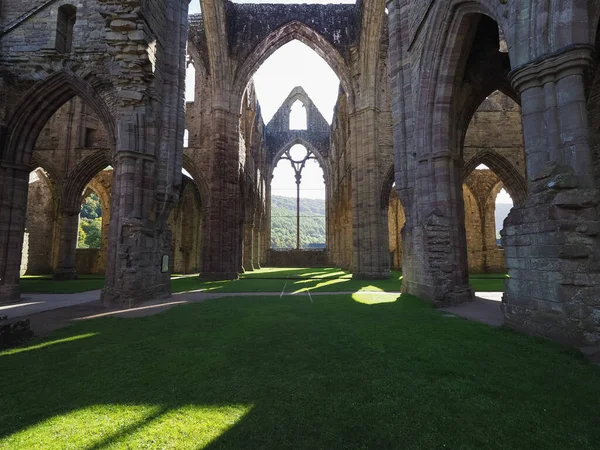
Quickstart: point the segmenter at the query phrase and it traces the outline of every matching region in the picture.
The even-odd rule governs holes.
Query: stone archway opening
[[[106,271],[109,240],[109,228],[111,212],[111,204],[113,173],[113,166],[107,166],[94,175],[81,194],[81,206],[78,218],[77,241],[75,256],[75,269],[77,274],[96,275],[103,275]]]
[[[43,126],[35,142],[32,159],[53,174],[52,214],[48,205],[41,208],[47,218],[43,233],[45,240],[34,245],[46,247],[38,252],[40,262],[35,271],[39,274],[54,274],[54,279],[61,280],[77,278],[78,273],[103,275],[105,271],[108,245],[108,228],[110,213],[110,189],[112,181],[112,169],[109,165],[111,160],[112,143],[104,122],[96,112],[80,96],[74,96],[59,107]],[[29,186],[32,196],[28,198],[27,222],[32,225],[39,214],[37,206],[41,199],[32,187],[35,183]],[[23,262],[26,254],[31,252],[33,227],[29,225],[29,237],[26,224],[26,237],[23,244]],[[32,272],[32,261],[29,257],[27,273]],[[97,204],[97,211],[92,211],[92,203]],[[82,207],[87,211],[82,216]],[[98,215],[99,210],[102,217],[91,217]]]
[[[479,105],[471,119],[465,135],[463,150],[464,167],[463,172],[463,191],[468,268],[470,275],[497,273],[506,273],[505,252],[499,244],[501,225],[514,204],[519,204],[527,198],[526,168],[520,107],[511,97],[499,91],[493,91]]]
[[[172,246],[171,263],[173,275],[182,275],[199,273],[202,254],[202,246],[204,215],[206,200],[202,196],[198,183],[191,171],[186,170],[184,162],[182,183],[178,201],[171,211],[169,218],[169,226],[172,237]]]
[[[271,259],[276,261],[276,265],[292,266],[315,265],[325,265],[327,244],[326,191],[324,180],[324,172],[315,153],[303,145],[295,144],[280,155],[273,172],[271,187]]]
[[[330,128],[340,89],[340,78],[327,61],[304,40],[308,31],[301,31],[300,35],[282,45],[277,42],[258,58],[261,62],[247,88],[245,97],[256,95],[265,129],[263,145],[266,149],[267,172],[265,176],[265,187],[244,185],[246,199],[244,231],[244,270],[250,270],[260,264],[293,267],[328,266],[328,188]],[[241,140],[250,152],[258,138],[248,130],[253,128],[241,122]],[[261,209],[262,202],[255,196],[266,196],[265,211]],[[252,244],[246,241],[254,236]]]

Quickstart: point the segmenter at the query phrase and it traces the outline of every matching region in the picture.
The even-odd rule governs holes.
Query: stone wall
[[[296,267],[300,268],[323,267],[329,267],[328,251],[324,250],[270,250],[268,254],[268,265],[271,267]]]
[[[29,179],[29,187],[26,222],[26,231],[27,239],[24,243],[22,256],[21,273],[27,275],[40,275],[52,273],[53,269],[53,254],[56,242],[55,233],[57,210],[57,200],[54,193],[54,187],[44,170],[39,168],[31,172]]]

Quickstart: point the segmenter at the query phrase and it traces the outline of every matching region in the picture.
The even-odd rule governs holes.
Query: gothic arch
[[[380,207],[384,210],[388,208],[389,204],[390,194],[392,190],[395,180],[395,167],[393,163],[387,170],[384,177],[381,190]]]
[[[195,185],[200,198],[202,215],[204,216],[208,210],[210,203],[210,190],[207,182],[201,171],[194,162],[190,156],[184,154],[182,166],[191,176]]]
[[[85,80],[78,75],[65,69],[51,75],[44,80],[34,85],[24,96],[7,123],[8,141],[5,149],[0,159],[29,166],[33,151],[39,134],[47,122],[58,109],[73,97],[78,96],[96,112],[106,128],[111,148],[115,148],[115,129],[114,118],[100,92],[102,87],[100,83],[94,83],[94,80]]]
[[[54,198],[56,198],[56,193],[60,191],[61,186],[60,185],[61,178],[56,174],[58,173],[53,164],[39,157],[34,155],[31,159],[30,164],[30,172],[39,168],[43,170],[48,180],[53,191]]]
[[[354,93],[351,76],[344,58],[323,36],[302,22],[296,21],[291,21],[270,33],[252,52],[249,57],[245,60],[236,74],[234,85],[234,92],[241,98],[251,76],[274,52],[289,42],[297,40],[305,44],[326,61],[339,78],[342,86],[352,105],[354,104]]]
[[[273,173],[282,155],[288,150],[295,145],[301,145],[305,147],[313,153],[317,159],[323,171],[324,175],[326,191],[329,189],[330,183],[329,184],[331,171],[327,162],[316,147],[301,137],[296,137],[281,147],[274,156],[268,172],[267,180],[271,180],[273,176]]]
[[[100,150],[89,156],[83,160],[66,180],[61,199],[61,208],[66,210],[73,211],[79,210],[81,206],[82,194],[85,188],[90,182],[96,174],[108,166],[112,164],[110,156],[105,150]]]
[[[463,170],[463,182],[475,168],[482,164],[490,168],[500,179],[505,188],[517,206],[527,198],[527,182],[510,162],[503,156],[491,150],[485,150],[480,152],[465,164]]]

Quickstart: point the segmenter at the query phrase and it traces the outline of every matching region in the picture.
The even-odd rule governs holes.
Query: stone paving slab
[[[503,292],[480,292],[475,294],[476,296],[474,301],[456,306],[441,308],[441,310],[471,320],[487,324],[496,327],[501,326],[504,322],[504,316],[500,309]]]
[[[8,305],[0,306],[0,314],[8,316],[8,320],[15,318],[22,317],[46,311],[89,303],[100,300],[101,290],[94,290],[81,293],[69,294],[22,294],[20,302]]]

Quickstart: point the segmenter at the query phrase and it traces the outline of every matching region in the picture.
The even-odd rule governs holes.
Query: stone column
[[[0,161],[0,304],[18,301],[20,297],[19,288],[20,269],[27,204],[29,168],[25,166]]]
[[[243,267],[245,272],[252,271],[254,270],[254,240],[253,227],[254,227],[252,223],[244,223],[244,236],[243,259]]]
[[[255,225],[252,231],[253,235],[254,249],[254,269],[256,270],[261,269],[262,260],[261,249],[261,234],[257,225]],[[260,219],[259,222],[260,224]]]
[[[351,152],[352,158],[351,173],[352,177],[353,243],[353,264],[352,269],[353,277],[357,279],[382,279],[389,278],[391,274],[390,269],[387,223],[387,210],[381,207],[381,179],[378,161],[377,117],[378,113],[377,108],[367,107],[350,115],[350,126],[352,139]]]
[[[60,221],[58,259],[58,263],[53,278],[56,280],[70,280],[78,278],[75,266],[76,262],[76,250],[78,238],[79,219],[80,211],[76,210],[62,209],[60,212]]]
[[[219,107],[212,110],[214,143],[211,152],[211,174],[210,178],[211,194],[210,210],[206,219],[207,223],[204,249],[202,260],[200,278],[207,280],[218,280],[237,279],[242,265],[243,217],[241,209],[239,150],[239,113],[234,113]]]
[[[105,287],[102,296],[103,302],[108,305],[130,307],[141,302],[168,297],[170,293],[170,276],[171,234],[168,229],[166,216],[164,220],[158,220],[153,210],[156,206],[155,190],[156,186],[156,164],[154,156],[131,151],[120,150],[114,160],[114,167],[109,241]],[[120,124],[120,138],[126,140],[129,133],[137,134],[137,130],[125,124]]]
[[[528,176],[528,198],[513,209],[505,222],[502,240],[510,279],[507,280],[502,305],[507,325],[575,345],[600,345],[600,236],[599,195],[593,181],[585,89],[585,73],[594,63],[592,46],[571,46],[544,59],[527,64],[511,73],[511,82],[522,99],[523,126]]]

